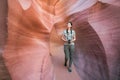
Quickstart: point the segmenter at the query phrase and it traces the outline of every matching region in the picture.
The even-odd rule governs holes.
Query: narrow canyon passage
[[[5,0],[3,1],[1,0],[0,3],[1,8],[0,13],[0,70],[0,80],[57,80],[120,80],[120,25],[120,1],[114,0],[86,0],[88,1],[82,0]],[[77,38],[76,43],[75,41],[76,46],[73,63],[74,65],[72,66],[73,72],[69,73],[66,67],[64,67],[64,57],[63,46],[64,42],[61,39],[62,31],[66,28],[66,24],[69,20],[73,22],[73,28],[76,32],[76,36]]]
[[[57,35],[54,27],[51,33],[50,42],[50,52],[53,65],[54,68],[55,80],[81,80],[80,77],[77,72],[74,66],[74,63],[72,66],[72,72],[68,72],[67,66],[66,68],[64,65],[64,59],[65,57],[63,45],[64,45],[61,39],[58,34]]]
[[[77,72],[76,71],[75,67],[74,66],[73,64],[72,67],[72,72],[68,72],[67,66],[66,68],[64,65],[64,53],[62,51],[57,53],[52,53],[51,56],[52,54],[51,58],[52,56],[52,61],[54,68],[55,80],[81,80]],[[63,50],[63,47],[59,47],[60,50]]]

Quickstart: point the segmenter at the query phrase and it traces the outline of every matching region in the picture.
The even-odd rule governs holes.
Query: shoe
[[[72,72],[72,69],[70,68],[67,69],[69,70],[67,71]]]
[[[64,65],[65,66],[67,66],[66,62]]]

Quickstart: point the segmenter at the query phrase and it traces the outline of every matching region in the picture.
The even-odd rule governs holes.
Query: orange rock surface
[[[119,73],[120,67],[119,68],[120,61],[119,63],[120,56],[119,52],[120,38],[119,34],[120,32],[120,15],[119,17],[120,11],[120,5],[119,7],[120,2],[115,0],[87,0],[88,1],[82,0],[8,0],[8,16],[7,21],[8,28],[7,26],[8,33],[6,45],[5,44],[4,39],[4,35],[0,35],[3,39],[0,40],[4,43],[5,47],[3,54],[4,61],[7,68],[12,79],[13,80],[70,80],[109,80],[119,79]],[[68,73],[66,68],[63,66],[64,62],[63,42],[61,38],[62,31],[67,27],[66,23],[71,20],[73,23],[73,28],[76,32],[77,39],[75,43],[76,48],[75,51],[73,63],[74,63],[73,68],[73,73]],[[5,34],[7,32],[0,32],[0,34]],[[4,28],[1,29],[5,30]]]

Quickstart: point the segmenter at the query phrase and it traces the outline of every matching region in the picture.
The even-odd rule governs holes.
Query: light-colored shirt
[[[64,38],[68,41],[68,40],[72,41],[74,39],[75,35],[75,31],[73,30],[68,30],[68,33],[67,30],[64,30],[63,33]],[[64,45],[68,45],[68,42],[65,42]],[[70,45],[74,45],[74,42],[71,42]]]

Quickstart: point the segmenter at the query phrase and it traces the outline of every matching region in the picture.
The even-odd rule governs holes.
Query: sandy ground
[[[50,57],[52,57],[52,61],[54,66],[55,74],[55,80],[80,80],[80,79],[74,67],[74,65],[72,65],[72,72],[68,72],[67,66],[66,68],[64,65],[64,55],[62,52],[61,55],[58,51],[58,53],[54,53],[54,55],[52,52],[52,56]]]

